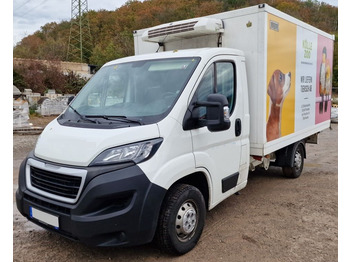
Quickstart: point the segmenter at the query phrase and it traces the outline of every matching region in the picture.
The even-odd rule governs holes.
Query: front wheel
[[[292,167],[283,167],[283,172],[287,177],[292,178],[297,178],[301,175],[303,168],[305,155],[304,148],[301,142],[295,148],[292,155],[293,159]]]
[[[160,213],[156,237],[156,240],[161,249],[172,254],[185,254],[194,248],[200,238],[205,222],[206,210],[204,198],[200,191],[194,186],[183,184],[178,184],[170,188],[165,199]]]

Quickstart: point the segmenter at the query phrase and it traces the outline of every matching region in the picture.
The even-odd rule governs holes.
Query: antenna
[[[71,0],[71,24],[67,55],[67,61],[83,62],[87,62],[91,54],[92,44],[92,39],[89,25],[88,14],[88,0]]]

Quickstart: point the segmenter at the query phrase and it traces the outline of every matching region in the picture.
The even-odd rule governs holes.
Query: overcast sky
[[[40,27],[50,22],[60,22],[64,20],[70,20],[71,12],[71,0],[13,0],[13,43],[14,45],[22,39],[40,29]],[[99,10],[103,9],[108,10],[115,10],[124,4],[127,0],[88,0],[89,10]],[[338,0],[324,0],[322,1],[333,5],[338,6]]]
[[[71,14],[71,0],[13,0],[13,38],[14,44],[20,41],[24,37],[31,34],[40,29],[40,27],[50,22],[60,22],[64,20],[70,20]],[[103,9],[108,10],[115,10],[124,4],[127,0],[88,0],[88,6],[89,10],[99,10]]]

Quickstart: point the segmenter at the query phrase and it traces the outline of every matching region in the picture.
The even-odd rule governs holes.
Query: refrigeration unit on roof
[[[192,19],[174,22],[173,23],[165,24],[151,28],[145,31],[142,36],[142,40],[150,42],[164,43],[178,40],[188,38],[213,34],[224,33],[224,26],[222,20],[218,19],[210,18],[198,18],[196,19]]]

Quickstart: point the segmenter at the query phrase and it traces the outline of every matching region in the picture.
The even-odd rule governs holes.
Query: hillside
[[[258,0],[146,0],[142,2],[131,0],[124,5],[114,11],[89,11],[88,14],[92,39],[92,49],[85,62],[101,66],[107,61],[126,56],[133,55],[133,30],[149,27],[168,22],[202,16],[225,11],[258,4],[264,2],[303,21],[329,33],[337,35],[338,27],[338,8],[318,1],[312,0],[303,1],[299,0],[268,0],[264,1]],[[53,22],[44,25],[37,31],[33,34],[26,37],[14,47],[14,57],[54,60],[67,60],[67,48],[69,40],[70,25],[70,21],[64,21],[60,23]],[[337,45],[335,48],[336,54],[334,63],[334,67],[337,71]],[[337,73],[333,75],[337,83]]]

